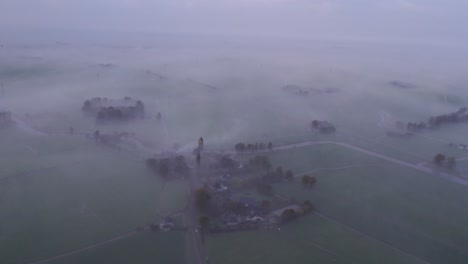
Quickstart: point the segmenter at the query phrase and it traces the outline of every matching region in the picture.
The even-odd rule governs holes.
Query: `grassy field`
[[[282,229],[283,239],[273,239],[274,235],[260,233],[241,233],[210,237],[210,251],[216,263],[222,263],[223,253],[233,258],[226,258],[233,263],[266,262],[279,263],[286,260],[289,252],[297,252],[299,263],[309,263],[317,258],[326,263],[331,261],[362,263],[399,263],[422,260],[432,263],[465,263],[468,258],[468,229],[465,225],[468,221],[468,213],[464,209],[468,201],[468,193],[465,187],[438,177],[402,167],[333,145],[321,145],[270,154],[274,165],[282,164],[283,168],[292,168],[297,173],[315,170],[312,174],[318,178],[318,184],[311,190],[305,189],[298,183],[273,185],[279,195],[287,199],[294,198],[300,201],[308,199],[314,203],[319,213],[325,217],[318,220],[319,216],[314,215]],[[320,229],[316,221],[326,223],[335,229],[352,230],[352,234],[365,243],[375,244],[376,250],[360,253],[359,243],[353,242],[346,245],[343,233],[327,233],[328,237],[313,237]],[[328,255],[319,250],[304,246],[309,235],[311,240],[334,254]],[[296,225],[301,225],[296,236],[289,237],[289,230],[294,230]],[[257,245],[269,245],[249,248],[245,245],[244,240]],[[335,248],[341,245],[349,251],[341,251]],[[355,253],[369,258],[360,259],[353,255]],[[343,168],[336,170],[320,170],[323,168]],[[345,168],[349,165],[358,165],[358,167]],[[283,248],[273,251],[268,248]],[[401,260],[394,259],[402,256]]]
[[[47,258],[93,244],[108,239],[159,219],[164,214],[183,209],[188,187],[186,182],[178,181],[168,183],[162,191],[162,184],[158,177],[148,172],[142,159],[126,152],[97,146],[92,142],[74,138],[58,138],[56,144],[50,144],[48,137],[26,138],[23,142],[37,151],[18,150],[18,155],[13,155],[4,160],[0,190],[0,248],[0,263],[20,263]]]
[[[299,264],[306,263],[419,263],[417,260],[389,246],[377,242],[332,221],[327,220],[314,215],[309,215],[289,225],[282,227],[280,231],[274,230],[270,231],[246,232],[215,235],[209,237],[208,244],[210,255],[210,263],[238,264],[243,263],[295,263]]]
[[[178,232],[141,233],[126,239],[106,245],[75,255],[67,257],[50,262],[55,264],[64,263],[70,264],[77,263],[139,263],[143,264],[148,263],[185,263],[184,246],[184,232]]]

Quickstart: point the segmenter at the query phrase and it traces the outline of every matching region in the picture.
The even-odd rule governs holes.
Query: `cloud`
[[[294,35],[311,37],[327,35],[340,36],[352,35],[357,36],[367,35],[385,37],[429,36],[433,38],[443,37],[466,38],[466,28],[462,26],[468,24],[468,3],[455,0],[288,0],[33,0],[0,0],[0,25],[11,28],[20,27],[30,27],[74,29],[102,29],[165,32],[179,32],[221,34],[280,35]]]

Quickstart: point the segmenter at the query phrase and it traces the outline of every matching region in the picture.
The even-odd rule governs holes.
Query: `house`
[[[172,218],[168,217],[166,217],[159,225],[159,229],[162,231],[171,231],[175,226],[175,224]]]
[[[215,192],[219,193],[224,192],[229,190],[227,189],[229,189],[227,185],[220,181],[216,181],[211,187],[211,189]]]

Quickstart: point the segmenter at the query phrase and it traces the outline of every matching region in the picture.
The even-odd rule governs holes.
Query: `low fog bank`
[[[195,139],[201,135],[222,145],[246,139],[281,138],[307,133],[309,122],[314,119],[323,119],[349,126],[365,117],[377,123],[381,112],[389,112],[405,120],[410,120],[451,111],[466,104],[468,79],[464,71],[468,56],[464,48],[444,45],[397,43],[393,42],[318,40],[300,41],[296,39],[253,38],[247,39],[162,35],[149,40],[135,39],[130,36],[126,42],[113,42],[113,38],[91,44],[78,41],[25,42],[20,39],[0,46],[0,79],[3,89],[0,99],[1,109],[10,111],[19,117],[33,115],[32,125],[50,130],[65,129],[72,125],[79,130],[91,132],[97,128],[93,120],[82,116],[80,109],[85,100],[95,97],[119,99],[129,96],[143,101],[150,118],[162,113],[165,128],[150,122],[133,123],[107,129],[128,129],[166,148],[176,143],[180,145],[195,144]],[[283,88],[289,85],[297,87],[302,94]],[[114,39],[124,38],[120,35]]]

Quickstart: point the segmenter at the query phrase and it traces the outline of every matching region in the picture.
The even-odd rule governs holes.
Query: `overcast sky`
[[[0,29],[14,29],[117,30],[174,33],[193,33],[235,35],[263,35],[278,36],[327,37],[405,39],[435,39],[464,42],[468,42],[468,0],[462,0],[0,0]]]

